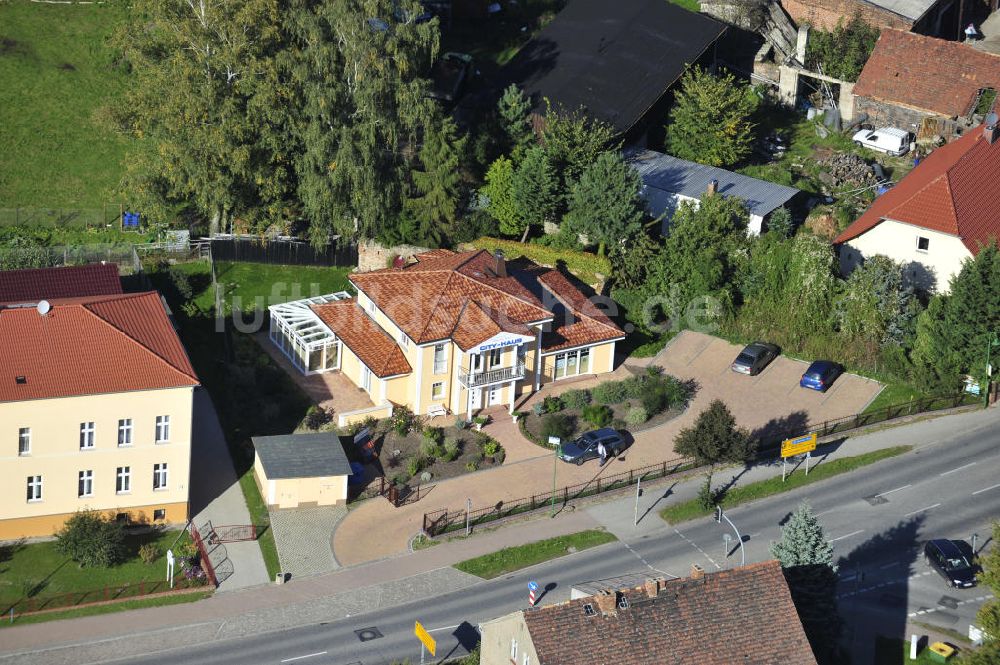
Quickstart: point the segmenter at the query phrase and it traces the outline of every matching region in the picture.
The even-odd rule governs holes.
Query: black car
[[[800,386],[821,392],[825,392],[832,384],[843,372],[843,367],[836,362],[824,360],[813,361],[800,379]]]
[[[934,539],[925,544],[924,553],[925,562],[941,575],[952,587],[961,588],[969,588],[976,585],[975,570],[956,543],[947,539]]]
[[[559,457],[564,461],[582,465],[586,460],[599,458],[598,447],[600,443],[604,444],[608,458],[615,457],[626,447],[624,439],[618,431],[610,428],[603,428],[585,433],[573,442],[562,444]]]
[[[776,345],[758,341],[745,347],[731,365],[731,369],[736,372],[753,376],[758,374],[775,358],[780,354],[780,349]]]

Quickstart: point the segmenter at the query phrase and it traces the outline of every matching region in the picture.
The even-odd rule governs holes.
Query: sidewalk
[[[23,625],[0,630],[4,653],[23,652],[19,655],[0,656],[1,663],[68,664],[122,658],[186,644],[191,645],[362,613],[432,595],[460,589],[477,583],[476,579],[446,568],[459,561],[510,546],[605,525],[625,542],[638,540],[649,533],[668,528],[655,514],[666,503],[657,489],[671,486],[670,480],[651,484],[639,504],[640,515],[645,514],[638,527],[633,527],[634,494],[629,493],[579,509],[562,511],[554,520],[544,513],[494,530],[484,529],[472,538],[452,540],[411,554],[396,556],[318,576],[295,580],[283,586],[273,585],[221,594],[197,603],[137,610],[106,617],[96,616],[58,622],[58,642],[53,642],[54,627],[50,624]],[[905,444],[919,447],[949,439],[956,434],[996,427],[1000,410],[992,409],[920,421],[916,424],[877,431],[845,440],[831,456],[836,457]],[[671,488],[670,502],[694,497],[702,480],[698,475]],[[773,476],[781,471],[773,465],[751,469],[740,481],[747,482]],[[728,473],[716,474],[721,481]]]
[[[190,494],[194,525],[200,529],[210,520],[214,526],[251,524],[251,520],[228,450],[223,433],[210,397],[205,389],[197,389],[194,396],[194,430],[192,434],[192,464]],[[228,563],[221,566],[219,592],[226,592],[268,583],[267,571],[257,541],[226,543],[217,550],[219,560],[213,551],[213,563],[218,570],[223,560],[221,547],[224,547],[232,568],[232,574],[228,574]]]

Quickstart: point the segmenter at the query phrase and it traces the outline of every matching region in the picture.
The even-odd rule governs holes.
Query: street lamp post
[[[991,377],[991,369],[990,365],[991,359],[991,351],[994,346],[1000,346],[1000,339],[998,339],[997,334],[993,333],[991,337],[988,332],[986,360],[986,374],[984,390],[984,408],[989,406],[990,383]]]
[[[556,493],[556,477],[558,461],[561,451],[561,441],[557,441],[554,446],[553,469],[553,474],[552,491],[550,511],[550,517],[554,517],[556,510],[555,511]]]

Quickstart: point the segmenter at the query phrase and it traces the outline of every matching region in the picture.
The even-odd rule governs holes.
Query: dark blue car
[[[825,392],[836,379],[843,371],[843,368],[838,364],[832,361],[822,360],[818,360],[813,362],[802,376],[800,380],[800,386],[821,392]]]

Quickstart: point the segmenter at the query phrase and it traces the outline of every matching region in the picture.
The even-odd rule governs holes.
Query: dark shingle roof
[[[43,299],[51,299],[121,294],[122,290],[117,265],[113,264],[91,264],[76,266],[0,271],[0,303],[17,303],[37,301]]]
[[[697,663],[701,665],[732,665],[738,663],[752,663],[756,665],[815,665],[815,660],[799,620],[779,563],[773,560],[705,575],[702,579],[677,579],[664,582],[653,598],[642,587],[620,591],[618,597],[628,600],[624,607],[616,604],[610,613],[602,613],[595,597],[591,596],[524,612],[524,619],[540,662],[546,665],[575,665],[579,663],[614,663],[618,665],[661,665],[665,663]],[[590,604],[595,614],[588,617],[583,607]]]
[[[351,471],[348,460],[338,435],[332,432],[253,437],[252,441],[268,479],[282,479],[350,475]]]
[[[712,18],[686,10],[665,0],[571,0],[563,10],[533,39],[521,49],[505,70],[507,80],[520,86],[536,105],[536,110],[544,108],[543,97],[570,111],[584,106],[591,115],[612,125],[619,134],[627,132],[722,34],[726,26]]]

